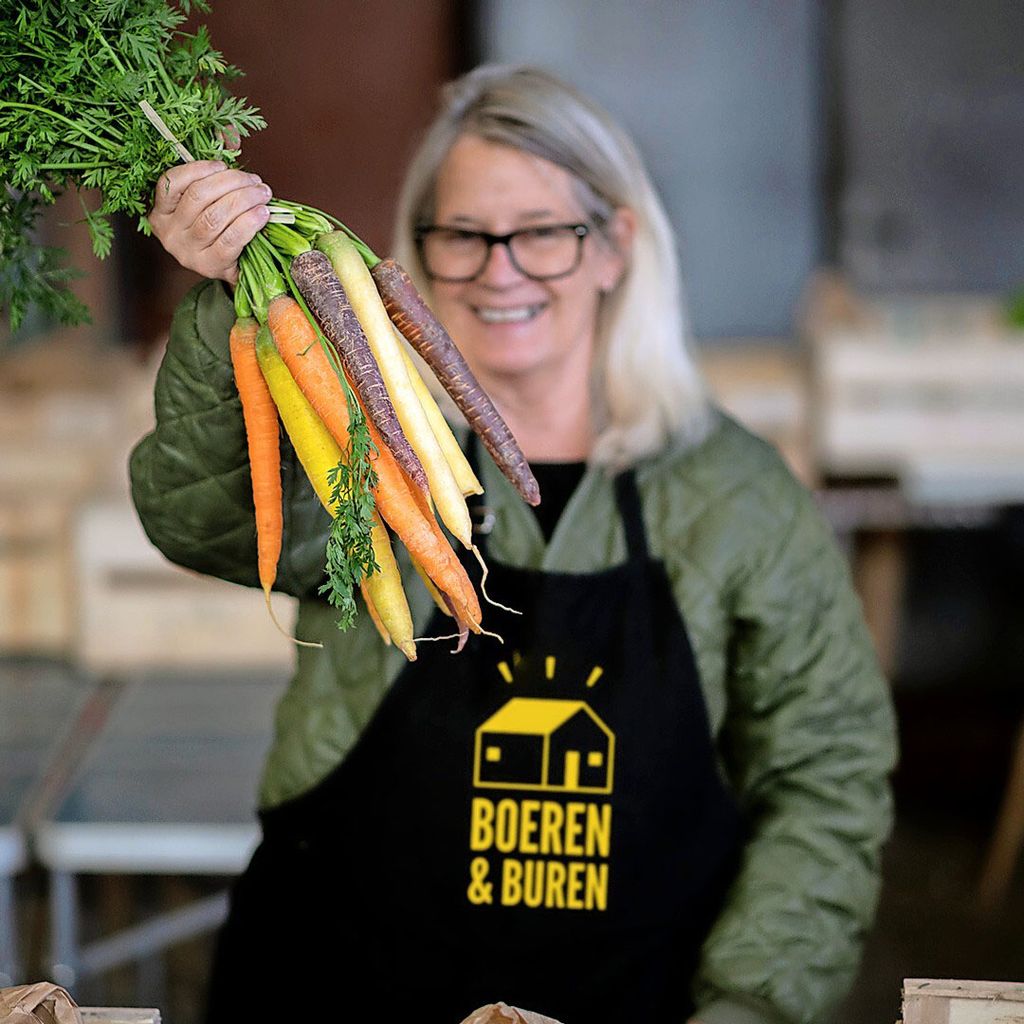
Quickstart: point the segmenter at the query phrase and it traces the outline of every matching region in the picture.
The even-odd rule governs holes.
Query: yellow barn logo
[[[475,737],[474,785],[483,788],[502,788],[589,793],[608,793],[612,791],[615,738],[612,732],[585,702],[576,700],[513,698],[477,729]]]

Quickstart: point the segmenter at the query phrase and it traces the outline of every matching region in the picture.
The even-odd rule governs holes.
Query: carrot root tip
[[[455,654],[460,653],[465,646],[468,636],[468,625],[461,629],[459,633],[433,637],[428,637],[414,638],[414,642],[429,642],[453,640],[457,640],[457,645],[450,653]]]
[[[269,587],[265,587],[264,590],[266,606],[271,619],[275,626],[281,634],[298,646],[311,648],[322,649],[323,644],[318,642],[313,642],[303,641],[293,636],[285,630],[279,621],[274,611],[271,600],[271,592]]]
[[[483,574],[480,584],[480,591],[486,601],[493,606],[506,611],[512,614],[521,615],[522,612],[491,599],[487,593],[486,586],[486,582],[489,572],[489,570],[478,547],[474,544],[471,549],[481,567]]]

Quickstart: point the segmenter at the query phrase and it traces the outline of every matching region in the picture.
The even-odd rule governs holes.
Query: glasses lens
[[[573,226],[540,226],[519,231],[510,239],[510,246],[515,263],[525,275],[537,278],[550,278],[564,275],[575,269],[580,254],[583,239]]]
[[[487,243],[476,233],[443,228],[434,228],[424,232],[421,239],[422,255],[426,270],[433,277],[452,280],[469,280],[476,276],[483,267],[487,257]]]
[[[543,225],[520,230],[507,237],[512,260],[519,272],[529,277],[542,280],[564,276],[574,271],[579,264],[586,230],[583,225]],[[453,281],[469,281],[479,275],[486,265],[491,245],[498,241],[495,237],[457,228],[431,227],[422,230],[418,236],[423,260],[428,274],[435,279]]]

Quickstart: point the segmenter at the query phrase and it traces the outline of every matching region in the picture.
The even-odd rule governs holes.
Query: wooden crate
[[[63,658],[70,650],[75,624],[75,604],[73,594],[73,566],[70,541],[71,509],[59,494],[52,497],[37,496],[15,500],[0,498],[0,652],[20,654],[40,654]]]
[[[813,437],[815,457],[824,473],[838,476],[887,475],[902,479],[922,460],[944,458],[1024,464],[1024,333],[1005,324],[998,298],[960,295],[902,295],[868,298],[854,294],[839,278],[822,276],[810,288],[801,322],[811,364]]]
[[[128,1008],[93,1007],[79,1007],[79,1011],[82,1018],[83,1024],[160,1024],[161,1020],[160,1010],[154,1009]]]
[[[701,344],[699,355],[701,368],[715,402],[752,431],[775,445],[798,478],[811,487],[815,481],[807,441],[808,409],[808,392],[804,354],[797,346],[775,339],[722,339]]]
[[[81,508],[77,517],[75,537],[78,619],[75,652],[80,663],[95,671],[114,671],[164,667],[234,668],[274,665],[286,670],[294,658],[294,646],[276,630],[267,613],[262,592],[189,572],[170,563],[151,545],[126,497],[92,501]],[[293,619],[293,601],[275,594],[275,609],[283,624]]]
[[[970,338],[921,339],[901,345],[899,339],[879,333],[864,334],[845,331],[833,333],[821,344],[816,362],[816,404],[819,455],[830,471],[844,473],[898,471],[917,458],[951,455],[984,458],[1024,455],[1024,341]]]
[[[128,353],[81,338],[61,334],[0,355],[0,652],[65,657],[75,644],[78,610],[71,536],[78,507],[98,494],[128,494],[127,458],[131,447],[152,424],[152,386],[156,363],[138,364]]]
[[[1024,983],[919,979],[905,979],[903,987],[903,1024],[1024,1024]]]
[[[14,495],[59,487],[70,500],[90,492],[114,489],[124,491],[127,454],[133,444],[153,425],[152,392],[157,362],[139,363],[126,352],[82,344],[81,350],[58,339],[42,342],[0,358],[0,471],[0,492]]]

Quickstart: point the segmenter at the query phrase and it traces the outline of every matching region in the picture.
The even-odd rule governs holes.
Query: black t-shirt
[[[530,468],[536,479],[540,490],[541,502],[532,509],[536,515],[546,541],[550,540],[561,514],[585,472],[586,462],[574,462],[540,462],[530,463]]]

